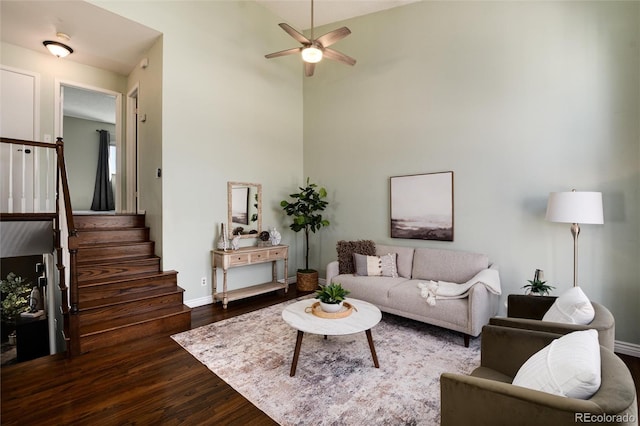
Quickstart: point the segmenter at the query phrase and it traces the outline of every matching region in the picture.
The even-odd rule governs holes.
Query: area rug
[[[281,425],[435,425],[440,423],[440,399],[439,376],[444,372],[470,373],[480,362],[480,339],[472,339],[469,348],[465,348],[460,334],[414,321],[384,314],[381,322],[371,330],[381,368],[375,369],[365,333],[343,336],[330,336],[326,340],[320,335],[304,334],[296,375],[289,377],[297,332],[283,321],[281,315],[283,308],[294,300],[175,335],[171,337],[214,373]]]

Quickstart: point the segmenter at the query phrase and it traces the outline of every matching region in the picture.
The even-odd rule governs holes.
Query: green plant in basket
[[[342,287],[340,283],[334,283],[328,285],[322,286],[317,290],[315,294],[315,298],[320,300],[321,302],[329,304],[337,304],[343,301],[350,292]]]

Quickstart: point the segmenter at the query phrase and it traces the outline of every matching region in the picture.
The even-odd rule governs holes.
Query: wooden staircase
[[[73,215],[78,235],[77,265],[78,291],[78,324],[80,339],[80,352],[85,352],[152,335],[171,334],[191,329],[191,309],[183,304],[183,289],[177,286],[177,271],[161,271],[160,258],[154,255],[154,242],[149,240],[149,228],[145,227],[143,215]]]

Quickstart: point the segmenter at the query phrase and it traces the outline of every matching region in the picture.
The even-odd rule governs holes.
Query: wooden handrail
[[[0,137],[0,142],[21,145],[27,145],[36,147],[51,148],[55,148],[56,144],[48,142],[42,142],[23,140],[10,138]],[[63,138],[57,138],[61,140]]]
[[[62,185],[64,206],[65,206],[67,226],[69,231],[69,235],[77,236],[77,231],[74,225],[70,195],[64,155],[64,145],[62,137],[58,137],[55,144],[60,178]]]
[[[54,220],[54,242],[57,258],[57,265],[59,280],[59,289],[61,293],[61,309],[64,319],[64,331],[67,342],[67,354],[71,356],[79,353],[78,314],[78,296],[77,261],[78,236],[74,223],[68,180],[64,156],[64,144],[62,138],[57,138],[55,143],[40,142],[0,137],[0,142],[12,144],[55,149],[57,161],[55,204],[55,214],[48,213],[4,213],[0,214],[0,220],[37,220],[47,218]],[[62,191],[62,198],[68,233],[68,247],[70,255],[70,265],[64,266],[64,251],[61,240],[62,230],[60,221],[61,217],[60,190]],[[67,287],[65,272],[67,266],[69,267],[70,277],[70,288]]]

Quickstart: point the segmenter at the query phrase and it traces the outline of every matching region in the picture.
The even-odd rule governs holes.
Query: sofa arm
[[[440,378],[441,396],[441,426],[448,426],[472,425],[479,426],[507,425],[516,424],[523,426],[536,426],[544,424],[561,425],[576,425],[575,413],[599,413],[599,407],[588,400],[581,400],[563,397],[512,385],[507,383],[470,376],[448,373],[443,373]]]
[[[469,334],[473,336],[478,336],[482,330],[482,327],[488,324],[491,317],[495,316],[498,312],[499,296],[490,292],[483,284],[476,284],[470,288],[468,297],[469,301],[469,310],[468,314],[469,318]]]
[[[327,285],[330,284],[335,276],[339,275],[339,265],[338,261],[332,261],[327,265],[326,270],[326,280],[325,282]]]

